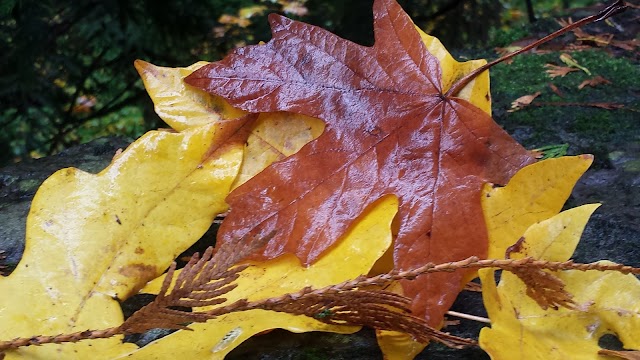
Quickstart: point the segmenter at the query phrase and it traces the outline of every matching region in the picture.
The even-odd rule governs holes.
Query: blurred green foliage
[[[140,58],[158,65],[185,66],[200,60],[218,60],[233,47],[269,40],[270,33],[266,19],[268,13],[275,12],[321,26],[345,38],[366,45],[373,44],[371,5],[374,0],[357,0],[349,1],[327,0],[290,1],[280,0],[145,0],[135,1],[113,0],[0,0],[0,127],[0,165],[26,158],[43,156],[57,152],[69,146],[102,136],[117,134],[135,138],[147,130],[163,125],[152,110],[152,106],[132,65],[135,59]],[[439,37],[449,47],[483,44],[494,36],[490,30],[526,21],[524,4],[501,0],[399,0],[418,26]],[[563,5],[557,0],[544,0],[545,10]]]

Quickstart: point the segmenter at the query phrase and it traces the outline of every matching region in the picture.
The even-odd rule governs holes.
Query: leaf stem
[[[445,93],[445,97],[448,98],[455,95],[477,76],[481,73],[487,70],[497,64],[510,59],[520,54],[528,51],[561,35],[578,27],[580,27],[589,23],[603,20],[620,12],[624,11],[627,7],[623,0],[617,0],[616,2],[608,6],[597,14],[586,17],[574,23],[572,23],[518,50],[501,57],[482,66],[471,72],[459,80]]]
[[[489,324],[491,323],[490,319],[483,317],[473,315],[450,310],[446,312],[448,315],[464,319],[480,322]]]

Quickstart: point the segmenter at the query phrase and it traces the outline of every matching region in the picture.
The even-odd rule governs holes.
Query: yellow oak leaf
[[[135,293],[149,281],[161,274],[178,255],[201,237],[217,214],[228,209],[224,200],[239,170],[242,154],[242,143],[229,142],[214,151],[217,138],[227,138],[224,129],[208,124],[176,133],[161,131],[149,132],[116,157],[108,167],[96,175],[73,168],[62,169],[46,180],[35,195],[28,218],[25,252],[19,265],[9,277],[0,279],[0,292],[11,296],[0,296],[0,339],[57,334],[119,326],[123,317],[118,301]],[[122,343],[122,335],[111,338],[59,345],[51,344],[8,351],[5,359],[28,358],[51,359],[108,359],[135,349],[135,345]]]
[[[640,281],[633,276],[613,272],[581,271],[564,271],[553,273],[566,284],[565,290],[573,296],[575,308],[543,309],[527,295],[527,286],[515,275],[503,270],[498,286],[495,282],[495,270],[485,269],[479,271],[483,289],[483,297],[492,327],[481,329],[479,344],[494,359],[597,359],[599,349],[598,340],[603,334],[616,333],[627,348],[638,348],[640,342],[635,335],[640,331]],[[532,257],[553,261],[567,261],[572,255],[588,219],[599,204],[584,205],[557,214],[578,178],[591,163],[591,156],[580,156],[544,160],[524,168],[514,176],[505,188],[486,188],[483,203],[490,240],[490,254],[497,258],[505,256],[505,251],[518,240],[509,255],[513,258]]]
[[[378,201],[371,209],[361,216],[359,220],[339,242],[316,262],[307,267],[302,266],[299,260],[293,254],[287,254],[269,261],[257,262],[240,273],[240,277],[236,282],[238,287],[223,296],[228,300],[222,306],[241,299],[260,300],[298,291],[304,287],[311,286],[318,288],[355,278],[368,272],[379,257],[387,250],[391,243],[390,224],[397,211],[399,201],[393,196],[386,196]],[[174,358],[179,357],[199,359],[222,359],[225,355],[251,336],[263,331],[276,328],[282,328],[293,332],[324,331],[343,333],[356,332],[360,327],[329,325],[307,317],[261,310],[225,314],[205,323],[195,323],[187,326],[194,331],[179,330],[144,347],[121,357],[127,359]],[[142,292],[158,293],[164,276],[150,283]]]

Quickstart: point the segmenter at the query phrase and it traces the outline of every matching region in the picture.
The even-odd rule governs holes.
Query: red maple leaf
[[[479,199],[482,183],[489,182],[504,184],[521,167],[534,161],[533,157],[498,126],[488,115],[465,100],[443,95],[440,63],[426,49],[407,14],[392,0],[376,0],[374,6],[375,46],[364,47],[340,38],[322,29],[275,15],[269,16],[274,37],[266,44],[237,49],[223,60],[203,67],[185,79],[188,84],[223,97],[236,107],[253,112],[289,111],[319,118],[327,122],[324,133],[292,156],[270,166],[227,196],[231,211],[219,229],[218,244],[276,233],[259,258],[273,258],[285,253],[294,253],[306,264],[311,263],[343,235],[365,209],[384,195],[393,194],[399,198],[399,230],[394,249],[395,268],[401,270],[413,268],[429,262],[441,263],[487,253],[487,236]],[[465,272],[459,271],[452,274],[432,274],[402,283],[404,294],[412,298],[414,315],[422,316],[435,326],[440,325],[444,314],[461,288]]]

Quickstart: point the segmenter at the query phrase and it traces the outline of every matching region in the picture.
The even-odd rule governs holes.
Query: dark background
[[[152,105],[133,66],[134,59],[142,59],[158,65],[176,67],[189,65],[200,60],[216,61],[234,47],[269,40],[270,34],[266,19],[267,14],[274,12],[321,26],[359,44],[372,45],[372,0],[339,1],[335,0],[309,0],[305,1],[215,0],[67,1],[0,0],[0,149],[0,166],[26,159],[51,155],[71,146],[103,136],[116,134],[135,139],[147,130],[164,126],[153,112]],[[525,1],[489,0],[405,0],[399,2],[421,28],[439,38],[449,48],[487,48],[500,43],[506,34],[520,31],[533,14],[541,18],[562,12],[564,8],[589,5],[591,0],[547,0],[534,2],[534,13],[528,13]]]

